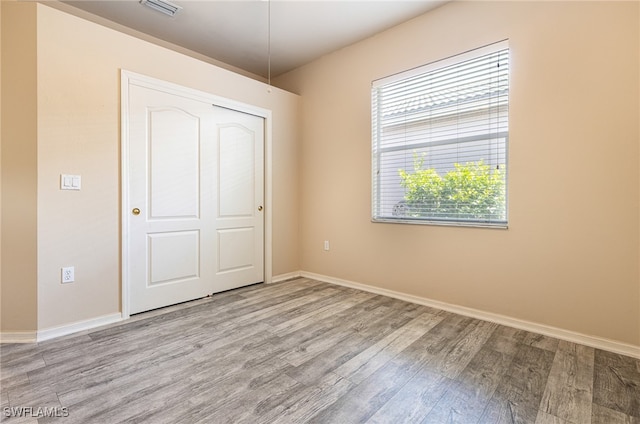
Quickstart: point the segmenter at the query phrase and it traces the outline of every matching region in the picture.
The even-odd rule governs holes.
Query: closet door
[[[213,293],[263,281],[264,269],[263,180],[264,119],[237,111],[216,107],[205,101],[182,94],[130,84],[127,122],[128,134],[128,159],[126,212],[127,266],[125,270],[129,284],[129,313],[133,314],[202,297]]]

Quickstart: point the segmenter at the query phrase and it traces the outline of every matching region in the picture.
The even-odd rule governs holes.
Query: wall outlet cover
[[[74,282],[75,278],[75,271],[74,267],[64,267],[62,268],[61,277],[61,282],[64,283],[69,283]]]

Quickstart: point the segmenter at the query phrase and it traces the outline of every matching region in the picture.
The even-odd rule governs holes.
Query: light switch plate
[[[75,175],[61,174],[60,183],[60,190],[81,190],[81,175]]]

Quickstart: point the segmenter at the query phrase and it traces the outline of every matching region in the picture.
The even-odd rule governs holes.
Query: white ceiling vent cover
[[[145,5],[153,9],[173,17],[178,11],[183,8],[170,2],[165,0],[140,0],[140,3]]]

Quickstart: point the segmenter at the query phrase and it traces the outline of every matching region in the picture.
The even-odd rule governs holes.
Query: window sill
[[[395,218],[372,218],[371,223],[387,223],[398,224],[421,225],[440,226],[463,227],[480,228],[503,229],[508,229],[508,223],[497,223],[475,222],[466,222],[444,221],[433,220],[413,219],[409,219],[405,218],[401,219]]]

